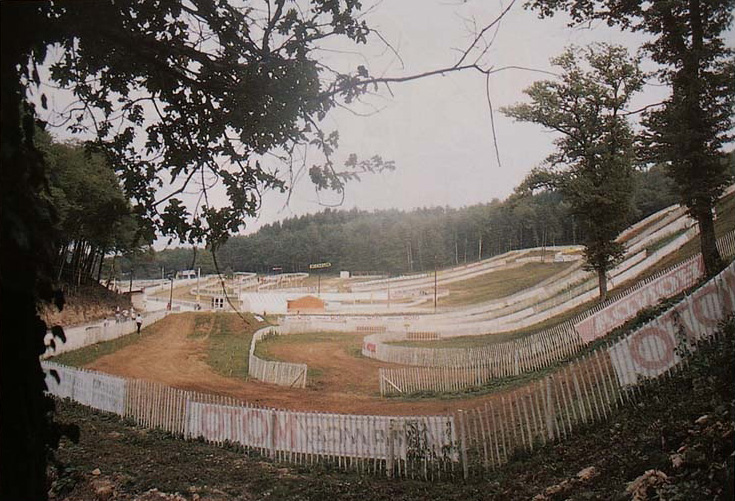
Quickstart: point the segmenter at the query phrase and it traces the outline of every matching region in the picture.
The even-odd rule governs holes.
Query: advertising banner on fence
[[[125,394],[126,388],[124,379],[117,377],[99,373],[89,372],[79,372],[76,376],[76,383],[74,391],[76,400],[81,403],[102,410],[114,413],[118,415],[123,415],[125,406]]]
[[[609,306],[573,326],[585,343],[589,343],[595,339],[602,336],[631,319],[643,308],[655,305],[663,298],[673,296],[694,285],[704,272],[702,257],[697,257],[686,262],[662,276],[654,280]]]
[[[621,385],[634,384],[641,378],[658,376],[679,363],[681,350],[692,349],[692,342],[712,334],[717,328],[720,321],[735,310],[735,262],[729,267],[663,315],[634,332],[614,345],[609,349],[610,357]]]
[[[267,450],[320,455],[385,459],[391,448],[394,458],[405,459],[407,454],[419,445],[437,454],[452,446],[453,433],[452,418],[447,416],[407,417],[366,416],[311,413],[237,407],[195,402],[187,402],[187,437],[201,437],[214,441],[229,440],[243,445]],[[392,425],[394,431],[392,447],[388,438]]]
[[[85,405],[98,409],[122,415],[124,411],[125,397],[125,380],[119,377],[62,366],[48,362],[43,362],[42,367],[47,372],[46,381],[48,392],[60,398],[69,398]]]

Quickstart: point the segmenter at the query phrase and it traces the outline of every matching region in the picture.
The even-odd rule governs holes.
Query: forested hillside
[[[232,238],[217,251],[217,261],[222,272],[242,271],[273,272],[307,271],[310,263],[330,261],[334,270],[348,270],[355,272],[408,273],[476,261],[514,249],[579,243],[582,238],[579,225],[558,193],[543,192],[532,195],[513,194],[504,201],[494,200],[489,203],[459,209],[438,207],[417,209],[409,212],[395,210],[369,211],[326,209],[318,213],[288,219],[265,226],[252,235]],[[203,273],[216,272],[211,254],[204,249],[177,248],[158,252],[150,250],[138,254],[134,259],[118,258],[117,268],[126,274],[132,266],[135,277],[161,277],[161,269],[172,271],[200,267]],[[655,167],[647,171],[637,171],[635,179],[634,213],[637,220],[676,202],[675,188],[662,167]]]

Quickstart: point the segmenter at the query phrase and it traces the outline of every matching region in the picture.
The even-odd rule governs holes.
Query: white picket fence
[[[604,421],[620,406],[635,403],[641,394],[641,382],[668,375],[682,366],[686,356],[713,337],[720,321],[735,312],[735,262],[729,267],[657,318],[622,338],[599,348],[533,383],[484,401],[479,406],[458,410],[445,416],[363,416],[270,409],[251,405],[231,398],[186,391],[151,382],[126,379],[44,361],[49,393],[62,398],[69,398],[94,408],[131,418],[143,426],[163,429],[186,438],[200,438],[213,443],[234,443],[284,462],[299,464],[330,463],[342,468],[392,476],[431,478],[451,476],[460,471],[465,478],[505,464],[518,451],[533,451],[538,444],[568,438],[582,425]]]
[[[282,386],[305,388],[307,381],[307,365],[303,363],[294,363],[277,361],[263,360],[255,355],[256,344],[263,339],[272,336],[284,335],[287,331],[276,326],[269,326],[256,331],[253,335],[249,351],[248,371],[248,375],[257,380]]]
[[[636,402],[641,396],[641,382],[669,375],[682,366],[688,353],[695,351],[701,343],[711,341],[720,321],[735,312],[735,266],[734,262],[728,268],[657,318],[621,339],[597,349],[540,380],[482,402],[480,406],[455,411],[445,416],[363,416],[280,410],[258,407],[226,397],[200,394],[145,381],[131,380],[64,366],[46,361],[41,363],[47,372],[49,393],[132,419],[145,427],[160,428],[189,439],[201,438],[212,443],[234,443],[284,462],[299,464],[331,463],[341,468],[391,476],[430,478],[453,476],[460,471],[464,478],[501,466],[520,451],[532,452],[538,444],[566,439],[583,425],[605,421],[618,407]]]
[[[535,446],[568,438],[582,425],[605,421],[618,407],[633,404],[646,396],[647,381],[669,376],[686,365],[688,354],[696,351],[701,344],[715,342],[719,322],[735,313],[735,263],[657,318],[619,340],[597,349],[542,379],[475,407],[457,411],[455,415],[464,478],[474,474],[480,475],[505,463],[518,451],[532,452]]]
[[[146,427],[162,429],[188,439],[202,439],[216,444],[233,443],[281,461],[297,464],[332,463],[343,469],[350,469],[373,473],[411,477],[434,478],[451,471],[458,460],[453,416],[381,416],[291,411],[260,407],[227,397],[192,392],[147,381],[132,380],[44,361],[42,365],[47,374],[48,392],[60,398],[68,398],[88,406],[129,418]]]
[[[643,308],[657,304],[661,299],[673,296],[694,286],[704,271],[701,255],[697,255],[679,264],[661,271],[601,304],[554,328],[521,339],[481,347],[460,349],[422,348],[392,345],[387,342],[404,340],[409,337],[400,333],[375,334],[364,339],[362,352],[364,356],[392,363],[420,367],[380,368],[379,373],[380,395],[407,394],[421,392],[454,392],[485,384],[495,378],[514,376],[544,368],[568,357],[593,340],[603,336],[633,318]],[[723,256],[735,255],[735,232],[730,232],[718,240],[718,247]]]

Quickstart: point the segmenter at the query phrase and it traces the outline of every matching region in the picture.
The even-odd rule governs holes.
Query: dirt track
[[[194,314],[170,315],[145,331],[140,341],[90,363],[87,368],[126,377],[155,381],[183,389],[226,395],[262,405],[288,409],[346,413],[395,415],[444,413],[455,408],[465,408],[481,401],[475,398],[470,405],[468,399],[421,401],[404,401],[396,399],[383,399],[378,394],[378,368],[386,364],[371,360],[357,358],[347,352],[345,342],[323,342],[299,344],[278,347],[276,353],[283,360],[305,362],[319,373],[307,389],[291,389],[269,384],[225,377],[215,373],[205,362],[208,337],[191,338],[187,336],[194,330]]]

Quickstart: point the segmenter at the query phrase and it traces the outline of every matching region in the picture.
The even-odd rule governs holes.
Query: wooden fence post
[[[269,424],[269,457],[274,460],[276,453],[276,429],[277,413],[275,409],[271,409]]]
[[[545,415],[549,442],[555,439],[554,423],[555,423],[553,394],[551,390],[551,385],[553,380],[553,376],[549,376],[544,380],[546,393],[546,398],[545,405],[546,403]]]
[[[458,416],[460,424],[460,448],[462,457],[463,471],[463,478],[466,480],[469,476],[469,468],[467,450],[467,441],[464,415],[464,411],[458,409]]]
[[[394,470],[395,439],[394,434],[394,420],[390,419],[387,436],[388,443],[387,446],[386,473],[389,478],[393,478]]]

